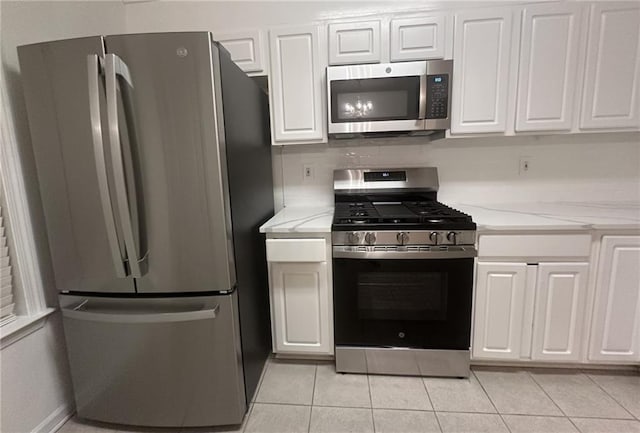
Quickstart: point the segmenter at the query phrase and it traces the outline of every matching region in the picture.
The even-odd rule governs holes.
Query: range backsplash
[[[440,183],[439,200],[448,203],[488,203],[544,201],[640,201],[640,133],[601,133],[596,134],[508,137],[451,138],[425,143],[419,138],[402,137],[389,139],[331,140],[328,145],[299,145],[274,148],[274,177],[276,206],[312,206],[333,205],[332,174],[335,168],[376,167],[434,166],[438,168]],[[528,164],[528,171],[523,167],[525,160]],[[305,176],[305,172],[310,170],[310,176]]]

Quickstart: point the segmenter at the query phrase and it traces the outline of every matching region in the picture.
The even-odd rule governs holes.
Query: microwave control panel
[[[434,75],[427,75],[427,102],[426,119],[446,119],[448,116],[448,110],[449,78],[448,74],[438,74]]]

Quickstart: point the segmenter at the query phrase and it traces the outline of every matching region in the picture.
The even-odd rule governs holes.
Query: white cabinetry
[[[580,126],[581,129],[640,128],[640,2],[598,2],[591,7],[586,67]]]
[[[583,327],[587,295],[588,263],[543,263],[538,265],[535,306],[531,360],[541,360],[575,362],[580,361],[581,355],[580,349],[583,338]]]
[[[583,358],[586,335],[583,331],[586,311],[589,265],[586,261],[591,255],[591,235],[584,233],[550,234],[538,233],[518,234],[488,234],[480,236],[478,244],[479,261],[477,265],[474,311],[474,336],[472,344],[472,352],[474,359],[522,361],[529,360],[539,361],[580,362]]]
[[[455,28],[453,56],[454,62],[452,94],[452,110],[451,133],[489,133],[504,132],[507,128],[507,111],[510,76],[510,65],[513,60],[511,53],[512,43],[518,43],[514,36],[519,32],[513,32],[513,13],[511,8],[489,8],[459,12],[455,16]]]
[[[527,267],[525,263],[478,263],[476,281],[473,351],[473,357],[477,359],[483,358],[508,360],[521,358],[522,334],[524,327],[524,319],[526,306],[526,275]]]
[[[589,356],[589,361],[640,362],[640,236],[603,236],[601,245],[596,283],[596,292],[592,323]]]
[[[221,43],[229,52],[233,61],[245,72],[249,75],[259,75],[266,74],[264,48],[265,42],[262,31],[255,29],[250,30],[246,30],[223,32],[215,32],[213,36],[215,40]]]
[[[267,239],[267,259],[269,263],[270,289],[273,347],[274,352],[279,355],[332,355],[334,350],[333,340],[332,287],[330,275],[330,255],[326,238],[297,238],[295,239]]]
[[[366,63],[380,63],[382,59],[381,28],[381,19],[361,22],[350,22],[329,24],[329,64],[334,65]]]
[[[390,29],[390,59],[392,62],[397,61],[405,61],[431,59],[440,59],[445,57],[445,19],[444,15],[434,15],[416,18],[400,18],[391,20]]]
[[[516,131],[571,130],[574,119],[574,108],[576,104],[576,86],[578,71],[583,6],[576,3],[567,4],[547,4],[527,6],[523,10],[521,47],[520,51]]]
[[[270,30],[269,39],[271,70],[269,77],[271,112],[272,139],[274,144],[327,142],[326,123],[326,102],[324,98],[325,90],[326,46],[324,27],[314,25],[300,26],[276,28]]]

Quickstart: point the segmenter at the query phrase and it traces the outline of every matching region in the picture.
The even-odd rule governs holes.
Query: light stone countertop
[[[444,203],[470,215],[478,227],[478,231],[535,230],[640,230],[640,202],[531,202],[527,203],[499,203],[481,204],[459,203]],[[259,228],[261,233],[330,233],[333,215],[333,207],[301,207],[291,206],[283,209]]]
[[[284,208],[259,228],[261,233],[330,233],[334,211],[334,207],[300,207],[290,206]]]
[[[523,230],[640,230],[640,202],[532,202],[528,203],[493,203],[489,204],[447,203],[452,207],[460,210],[472,216],[478,227],[478,231]]]

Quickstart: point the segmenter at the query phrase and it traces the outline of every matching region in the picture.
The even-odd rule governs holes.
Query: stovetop
[[[470,216],[434,200],[423,200],[417,201],[412,200],[408,201],[386,201],[382,202],[368,201],[350,201],[336,202],[333,223],[332,227],[333,231],[350,230],[393,230],[420,229],[475,230],[476,226]]]

